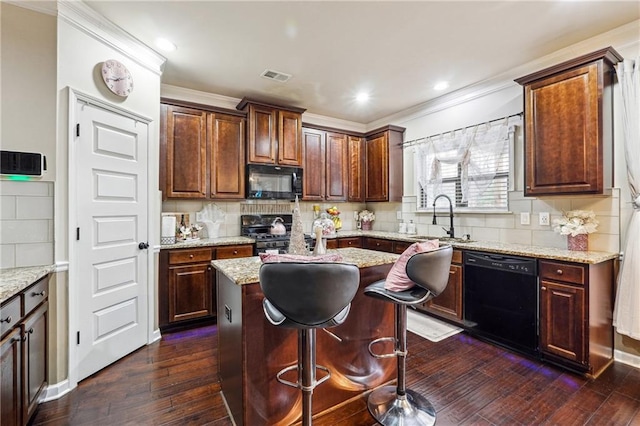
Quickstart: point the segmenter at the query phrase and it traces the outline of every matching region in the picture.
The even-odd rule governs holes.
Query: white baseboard
[[[45,395],[41,402],[46,402],[58,399],[73,390],[70,388],[68,378],[58,383],[49,385],[48,385],[45,391]]]
[[[150,344],[157,341],[161,339],[162,335],[161,334],[160,329],[157,329],[153,331],[150,337],[151,341],[147,344]]]
[[[618,350],[614,350],[614,360],[631,366],[633,367],[640,368],[640,356],[635,355],[625,352]]]

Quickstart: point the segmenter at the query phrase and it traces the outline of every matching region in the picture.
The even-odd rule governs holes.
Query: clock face
[[[102,70],[102,77],[104,82],[111,92],[119,96],[126,97],[133,91],[133,79],[128,69],[121,63],[115,60],[108,60],[103,63]]]

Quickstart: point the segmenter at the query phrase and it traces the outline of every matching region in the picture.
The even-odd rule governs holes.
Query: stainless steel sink
[[[455,238],[439,236],[438,236],[416,235],[410,237],[421,240],[432,239],[437,239],[442,242],[461,243],[471,243],[476,241],[474,240],[462,238]]]

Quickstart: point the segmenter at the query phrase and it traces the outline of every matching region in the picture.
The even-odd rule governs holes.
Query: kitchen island
[[[299,390],[280,384],[276,379],[277,371],[297,363],[297,330],[275,327],[266,320],[262,307],[263,296],[258,280],[261,262],[259,257],[215,260],[211,263],[216,269],[218,284],[218,365],[222,392],[236,425],[288,425],[298,420],[301,413],[301,394]],[[317,337],[317,363],[330,369],[333,377],[314,390],[313,401],[314,414],[328,410],[369,390],[389,382],[396,377],[396,359],[376,359],[369,354],[368,345],[374,338],[394,335],[394,305],[364,296],[363,289],[372,283],[384,278],[397,258],[396,254],[353,248],[328,251],[341,254],[344,262],[357,265],[360,269],[360,288],[353,301],[349,315],[345,323],[329,330],[333,335],[318,330]],[[296,381],[294,371],[287,379]]]

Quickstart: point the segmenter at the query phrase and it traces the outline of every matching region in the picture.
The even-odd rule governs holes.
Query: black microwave
[[[264,165],[248,164],[246,167],[246,197],[249,199],[279,199],[294,200],[297,196],[302,199],[302,187],[303,171],[301,168],[289,167],[284,167],[273,165]]]

